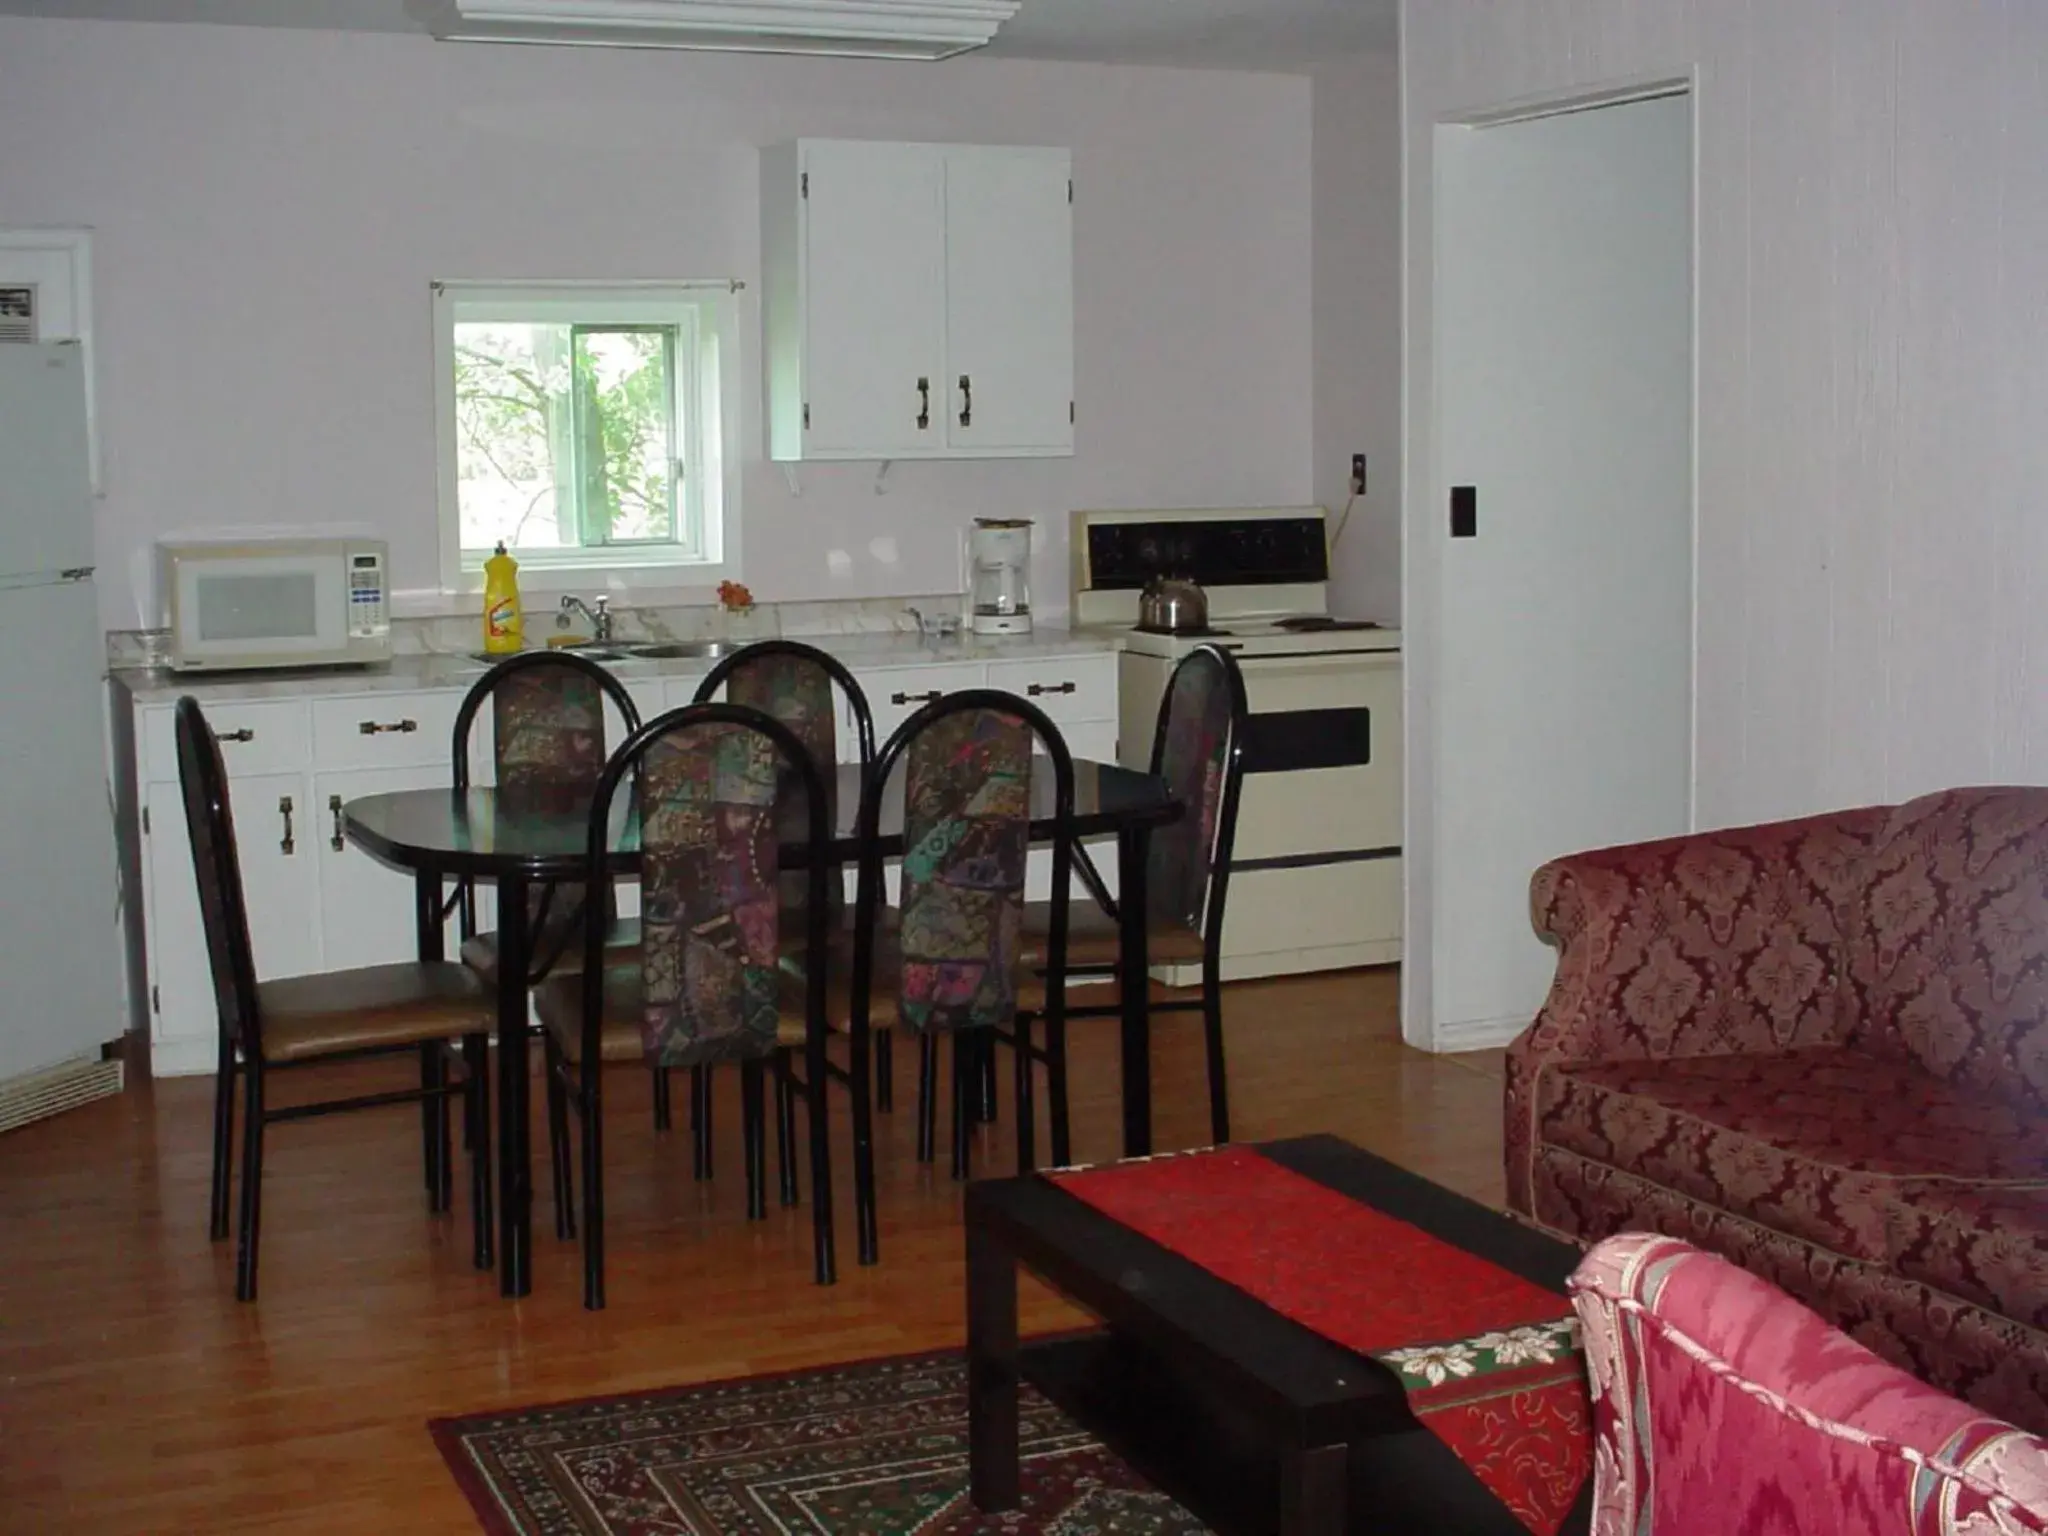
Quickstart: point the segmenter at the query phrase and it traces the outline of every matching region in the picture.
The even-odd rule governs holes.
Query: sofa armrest
[[[1591,1374],[1596,1444],[1593,1536],[1681,1536],[1750,1530],[1765,1509],[1797,1522],[1800,1509],[1830,1513],[1809,1528],[1844,1533],[1980,1533],[1991,1536],[2048,1530],[2048,1445],[1894,1368],[1765,1281],[1677,1239],[1626,1233],[1595,1246],[1570,1281]]]
[[[1505,1128],[1510,1203],[1533,1213],[1532,1169],[1537,1087],[1544,1069],[1565,1063],[1761,1052],[1838,1044],[1844,1031],[1838,1001],[1843,914],[1866,853],[1890,817],[1889,807],[1872,807],[1804,819],[1723,830],[1575,855],[1543,865],[1531,881],[1532,924],[1560,952],[1550,993],[1535,1022],[1509,1047]]]

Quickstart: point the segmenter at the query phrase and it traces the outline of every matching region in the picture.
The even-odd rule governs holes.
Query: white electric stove
[[[1075,627],[1117,634],[1120,646],[1120,758],[1130,766],[1147,766],[1161,698],[1175,662],[1199,645],[1213,644],[1234,654],[1244,675],[1252,716],[1224,933],[1222,974],[1234,978],[1387,963],[1401,958],[1401,638],[1398,630],[1329,614],[1327,515],[1321,507],[1086,511],[1073,513],[1071,610]],[[1154,574],[1192,577],[1208,597],[1208,630],[1154,633],[1137,626],[1139,591]],[[1198,979],[1191,967],[1164,967],[1155,973],[1175,985]]]

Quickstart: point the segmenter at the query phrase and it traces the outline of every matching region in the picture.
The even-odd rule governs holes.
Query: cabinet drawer
[[[1079,657],[991,662],[987,667],[988,686],[1024,697],[1057,723],[1111,721],[1117,718],[1116,657],[1108,653]]]
[[[878,750],[901,724],[927,704],[944,695],[983,686],[984,670],[979,664],[961,664],[885,669],[857,676],[872,713]],[[853,730],[849,720],[846,730]]]
[[[304,772],[309,760],[308,722],[304,703],[290,701],[210,704],[201,700],[205,717],[220,743],[224,763],[231,778],[260,774]],[[150,782],[175,782],[178,778],[174,707],[153,707],[147,711],[143,726],[145,772]]]
[[[314,762],[321,771],[444,764],[450,761],[452,723],[464,696],[454,689],[429,693],[379,694],[314,700],[312,706]]]

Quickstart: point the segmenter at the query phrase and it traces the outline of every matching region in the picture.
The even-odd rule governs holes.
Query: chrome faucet
[[[563,595],[560,604],[561,619],[557,622],[565,627],[569,613],[580,613],[591,624],[593,642],[608,643],[613,639],[614,616],[608,610],[608,595],[599,595],[594,600],[594,606],[576,595]]]

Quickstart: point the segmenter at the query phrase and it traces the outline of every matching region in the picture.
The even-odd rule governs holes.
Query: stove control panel
[[[1089,584],[1099,591],[1140,589],[1154,576],[1187,577],[1207,587],[1320,584],[1329,578],[1324,519],[1318,514],[1297,517],[1204,520],[1110,521],[1092,523],[1086,528]]]

